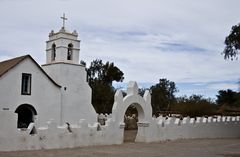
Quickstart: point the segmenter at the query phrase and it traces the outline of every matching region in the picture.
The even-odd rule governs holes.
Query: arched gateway
[[[127,94],[124,98],[121,90],[118,90],[115,95],[114,106],[113,104],[112,114],[113,122],[114,120],[117,125],[118,123],[120,128],[124,128],[125,127],[124,118],[125,113],[127,110],[129,106],[134,104],[134,107],[136,107],[138,114],[138,130],[135,142],[141,142],[146,141],[146,136],[145,128],[148,127],[152,118],[152,117],[151,96],[148,90],[145,93],[143,97],[139,95],[137,83],[133,81],[130,81],[128,85],[127,92]]]
[[[19,106],[18,106],[16,110],[15,109],[15,113],[19,114],[18,115],[17,126],[17,128],[28,128],[28,127],[30,123],[34,122],[35,117],[37,114],[37,112],[33,106],[28,104],[23,104]]]

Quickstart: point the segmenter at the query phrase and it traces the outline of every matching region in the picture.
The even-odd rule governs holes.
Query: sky
[[[51,30],[58,31],[62,26],[61,16],[64,12],[68,19],[66,22],[66,29],[70,31],[76,30],[81,41],[80,60],[84,60],[89,65],[92,60],[99,59],[112,62],[124,72],[124,83],[114,83],[114,86],[120,88],[125,86],[127,82],[133,80],[138,82],[139,87],[147,88],[157,83],[160,78],[166,78],[171,81],[175,82],[179,91],[178,96],[197,94],[206,97],[210,97],[214,99],[218,91],[227,89],[238,90],[238,82],[240,78],[240,60],[226,61],[221,54],[224,48],[224,39],[230,32],[232,26],[240,22],[240,0],[180,0],[100,0],[40,0],[0,0],[0,61],[22,55],[29,54],[40,64],[45,64],[45,57],[46,41]]]

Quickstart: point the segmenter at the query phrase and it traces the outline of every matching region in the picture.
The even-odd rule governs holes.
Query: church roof
[[[54,81],[40,66],[30,55],[25,55],[23,56],[22,56],[11,59],[0,62],[0,77],[7,73],[8,71],[12,69],[16,66],[21,62],[27,58],[31,59],[36,65],[44,74],[45,75],[46,75],[49,80],[57,86],[60,87],[62,87]]]
[[[28,56],[26,55],[24,56],[18,57],[11,59],[0,62],[0,77],[6,73],[11,69],[14,67]]]

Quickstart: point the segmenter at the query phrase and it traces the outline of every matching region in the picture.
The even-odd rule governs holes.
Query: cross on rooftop
[[[66,16],[65,18],[65,13],[62,14],[64,15],[60,18],[63,20],[63,27],[61,28],[65,28],[65,20],[67,20]]]

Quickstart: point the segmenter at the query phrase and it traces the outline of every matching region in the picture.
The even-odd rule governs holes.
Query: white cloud
[[[0,60],[10,57],[14,57],[28,53],[32,55],[40,64],[44,63],[45,57],[45,42],[51,29],[58,30],[61,26],[61,21],[60,17],[64,11],[68,18],[66,26],[70,30],[77,29],[81,40],[81,59],[85,60],[89,63],[92,60],[96,58],[112,61],[124,71],[125,75],[125,81],[134,80],[142,82],[156,83],[159,78],[167,78],[178,83],[202,83],[232,81],[236,81],[240,76],[240,72],[238,68],[240,65],[240,61],[225,61],[220,54],[224,47],[223,42],[225,37],[230,31],[232,25],[236,24],[240,21],[239,12],[239,7],[240,1],[236,0],[229,1],[223,0],[204,0],[200,1],[184,0],[171,0],[167,1],[161,0],[123,0],[119,1],[105,0],[98,1],[90,0],[86,1],[82,0],[54,0],[50,1],[44,0],[39,1],[35,0],[24,0],[20,1],[12,0],[0,0],[0,17],[1,21],[0,26]]]

